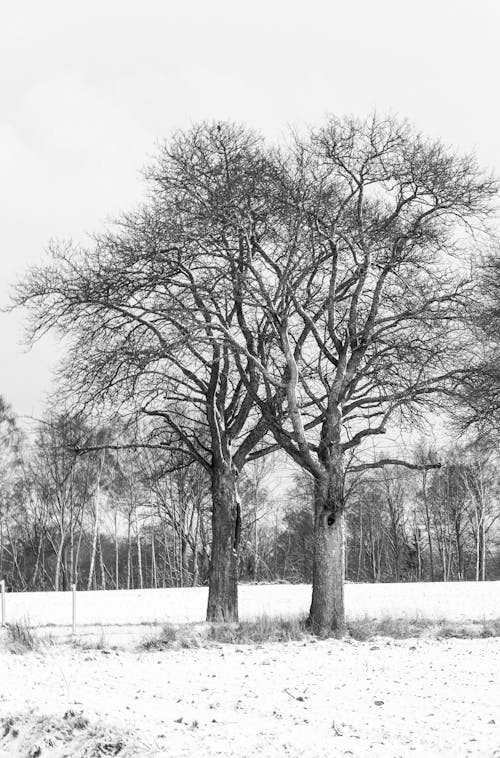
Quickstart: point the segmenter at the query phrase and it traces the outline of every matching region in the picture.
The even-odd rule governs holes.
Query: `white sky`
[[[83,240],[85,233],[99,229],[106,219],[134,205],[142,193],[140,170],[154,152],[156,140],[199,119],[229,119],[246,123],[271,137],[279,137],[289,125],[317,124],[327,113],[364,115],[372,109],[408,117],[418,128],[464,150],[475,150],[481,162],[500,173],[500,3],[496,0],[420,0],[410,3],[399,0],[312,0],[297,3],[290,0],[141,0],[22,0],[3,4],[0,20],[0,193],[1,254],[0,305],[6,304],[11,283],[32,263],[40,261],[50,237]],[[0,392],[19,414],[40,415],[58,353],[56,342],[48,339],[28,354],[22,349],[22,314],[0,314]]]

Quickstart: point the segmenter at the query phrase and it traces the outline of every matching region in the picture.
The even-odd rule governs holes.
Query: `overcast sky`
[[[419,129],[467,151],[474,150],[482,163],[500,173],[500,3],[496,0],[420,0],[410,3],[399,0],[312,0],[297,3],[289,0],[160,0],[33,0],[29,2],[3,3],[0,30],[0,141],[1,305],[7,303],[10,286],[30,264],[41,261],[49,238],[71,238],[80,241],[120,211],[134,206],[142,192],[140,169],[154,152],[158,140],[199,119],[229,119],[245,123],[278,140],[290,125],[316,124],[329,113],[365,115],[373,109],[410,118]],[[57,342],[49,339],[27,354],[22,347],[22,314],[0,314],[0,392],[20,415],[40,415],[58,353]]]

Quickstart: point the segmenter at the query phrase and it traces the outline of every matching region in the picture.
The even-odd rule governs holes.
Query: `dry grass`
[[[145,650],[155,650],[208,647],[214,644],[251,644],[267,642],[284,642],[303,639],[307,634],[304,619],[276,617],[264,615],[250,621],[245,621],[237,623],[212,623],[193,625],[178,625],[168,624],[163,627],[160,634],[147,637],[142,642],[140,647]]]
[[[217,642],[226,642],[238,644],[245,644],[269,642],[286,642],[296,640],[302,640],[307,634],[305,620],[301,618],[274,617],[263,615],[254,620],[241,622],[235,625],[231,624],[212,624],[209,633],[209,640]]]
[[[104,652],[109,652],[116,649],[116,646],[109,645],[106,638],[104,629],[101,628],[100,636],[97,638],[91,638],[87,639],[76,637],[71,640],[71,646],[76,649],[87,651],[91,651],[94,650]]]
[[[380,636],[396,639],[404,639],[424,637],[437,639],[454,637],[468,639],[500,636],[500,619],[469,622],[452,622],[445,620],[426,619],[418,617],[412,619],[408,618],[396,618],[387,616],[380,619],[365,617],[353,620],[347,624],[348,632],[351,638],[360,641],[366,641]]]
[[[159,634],[151,634],[144,638],[139,647],[145,650],[162,650],[170,648],[177,649],[181,647],[189,648],[201,646],[200,641],[201,636],[194,631],[193,625],[183,625],[165,624]]]
[[[153,635],[144,639],[139,647],[144,650],[157,650],[208,647],[214,644],[258,644],[268,642],[281,643],[296,640],[301,640],[308,636],[312,636],[307,627],[306,619],[277,617],[263,615],[252,621],[245,621],[237,623],[188,624],[180,625],[166,624],[159,635]],[[386,637],[399,640],[424,637],[436,639],[455,637],[470,639],[500,636],[500,619],[487,621],[464,623],[420,618],[397,618],[388,616],[378,619],[364,617],[350,621],[347,625],[348,636],[358,641],[367,641],[377,637]]]
[[[307,627],[306,619],[299,617],[275,617],[264,614],[254,620],[231,623],[164,624],[159,633],[151,632],[139,645],[140,649],[153,650],[203,648],[219,644],[242,644],[281,643],[305,638],[313,635]],[[356,641],[367,641],[376,637],[386,637],[394,639],[404,639],[424,637],[433,639],[454,638],[470,639],[500,636],[500,619],[464,622],[454,622],[417,617],[413,618],[400,618],[388,616],[377,619],[366,616],[349,621],[347,625],[347,634]],[[6,649],[13,653],[22,654],[32,651],[43,651],[44,646],[56,644],[57,640],[51,636],[39,637],[26,619],[8,624],[6,628]],[[100,637],[74,638],[69,642],[73,647],[85,651],[99,651],[106,653],[117,650],[120,646],[108,644],[104,631],[101,627]]]
[[[311,634],[307,627],[306,619],[277,617],[263,615],[252,621],[245,621],[238,623],[187,624],[181,625],[166,624],[160,634],[145,638],[139,647],[145,650],[158,650],[209,647],[214,644],[258,644],[268,642],[280,643],[303,639]],[[398,618],[387,616],[379,619],[364,617],[350,621],[347,625],[348,636],[358,641],[367,641],[377,637],[385,637],[399,640],[424,637],[435,639],[454,637],[470,639],[500,636],[500,620],[464,623],[420,618]]]
[[[6,624],[7,636],[7,649],[14,654],[23,654],[27,652],[39,650],[40,646],[40,641],[35,632],[30,627],[28,619],[23,619]]]
[[[439,632],[438,637],[447,638],[451,637],[468,639],[473,638],[481,638],[500,637],[500,618],[491,620],[484,620],[480,622],[460,623],[451,624],[450,622],[443,622],[439,627]]]
[[[137,745],[129,733],[120,733],[101,724],[93,724],[80,712],[68,710],[62,718],[42,716],[34,712],[12,716],[0,720],[0,751],[5,750],[7,754],[18,754],[33,758],[54,755],[66,755],[75,758],[102,758],[102,756],[119,756],[123,758],[140,755],[151,755],[147,745]]]

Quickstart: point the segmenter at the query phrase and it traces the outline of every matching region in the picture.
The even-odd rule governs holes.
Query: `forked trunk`
[[[342,490],[342,472],[335,472],[316,483],[315,490],[314,545],[313,570],[313,587],[309,621],[309,625],[314,634],[325,635],[333,634],[339,637],[344,635],[346,631],[344,600],[345,556],[345,517]]]
[[[240,536],[240,508],[237,487],[237,475],[227,466],[212,471],[212,543],[209,572],[209,591],[207,613],[207,621],[238,621],[238,555]]]

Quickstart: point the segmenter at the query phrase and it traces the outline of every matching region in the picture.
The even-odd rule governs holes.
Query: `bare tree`
[[[242,530],[251,546],[251,560],[249,565],[247,561],[247,570],[253,581],[258,581],[262,565],[262,560],[260,555],[259,530],[262,525],[262,521],[269,513],[272,506],[267,485],[272,474],[276,472],[276,463],[275,456],[271,455],[250,461],[243,470],[243,480],[240,488],[242,500],[246,513],[243,517]]]
[[[459,157],[439,143],[426,140],[403,123],[374,117],[365,121],[333,119],[304,142],[297,140],[293,150],[278,158],[273,200],[279,216],[272,245],[256,233],[244,239],[247,254],[246,297],[274,326],[272,362],[265,367],[251,339],[239,344],[222,324],[220,328],[243,357],[251,354],[260,369],[270,400],[259,403],[278,444],[315,479],[315,549],[310,623],[315,631],[343,633],[345,626],[343,591],[344,572],[346,474],[391,464],[417,468],[423,465],[386,457],[368,463],[362,455],[367,441],[384,433],[390,424],[415,419],[452,391],[463,369],[463,350],[471,351],[460,321],[471,290],[468,267],[473,250],[470,233],[486,220],[497,184],[478,169],[472,157]]]
[[[4,571],[4,559],[6,548],[4,533],[8,536],[9,527],[8,522],[9,512],[14,505],[12,496],[15,488],[16,478],[16,470],[20,464],[19,452],[22,436],[11,408],[0,395],[0,576],[3,577]],[[14,559],[14,555],[10,556]]]
[[[475,581],[485,581],[486,575],[487,544],[490,531],[500,515],[499,496],[499,481],[496,462],[492,461],[492,453],[483,449],[475,449],[473,455],[469,455],[461,469],[461,481],[468,495],[468,513],[475,545]]]
[[[420,490],[427,541],[429,560],[430,579],[433,583],[435,579],[434,559],[433,546],[431,508],[428,495],[428,469],[423,467],[422,471],[421,486]],[[437,461],[437,455],[435,450],[431,448],[427,448],[424,443],[419,443],[416,450],[415,457],[416,462],[423,464]]]
[[[401,477],[395,478],[390,476],[391,469],[386,468],[383,470],[382,481],[383,495],[386,505],[387,512],[389,517],[387,531],[388,541],[393,558],[394,573],[396,582],[400,582],[402,574],[402,563],[408,542],[406,532],[406,527],[407,515],[405,506],[406,502],[405,484]]]
[[[90,484],[89,477],[92,460],[81,461],[74,451],[75,446],[89,440],[89,431],[80,420],[66,413],[55,416],[50,416],[39,424],[34,446],[34,453],[27,462],[27,471],[33,498],[43,513],[44,535],[55,554],[54,590],[68,589],[71,583],[76,581],[75,568],[75,548],[74,539],[75,531],[79,525],[81,534],[83,519],[83,512],[90,493]]]
[[[256,228],[261,239],[266,238],[266,176],[268,172],[260,141],[254,134],[233,126],[212,124],[198,127],[166,144],[149,170],[149,202],[137,212],[124,216],[112,231],[95,238],[92,248],[84,252],[62,244],[52,247],[53,263],[31,271],[18,288],[17,303],[31,308],[30,337],[35,339],[49,328],[71,336],[72,341],[63,371],[72,405],[83,408],[105,397],[108,404],[117,403],[154,421],[153,433],[138,443],[182,451],[206,470],[212,481],[212,542],[207,618],[231,620],[237,618],[237,575],[241,517],[237,478],[246,460],[265,435],[268,426],[256,408],[252,397],[258,390],[260,375],[251,359],[237,368],[225,337],[214,326],[214,318],[228,330],[239,332],[247,328],[235,303],[241,300],[241,282],[246,264],[241,249],[243,234]],[[247,336],[249,340],[264,341],[264,323]]]

